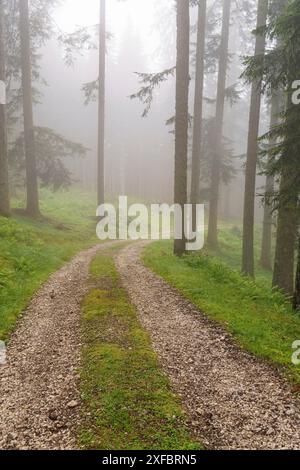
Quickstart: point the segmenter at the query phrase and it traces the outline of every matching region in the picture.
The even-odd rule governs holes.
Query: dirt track
[[[192,430],[208,448],[219,449],[300,449],[300,402],[298,396],[292,393],[291,386],[280,377],[276,370],[239,349],[231,338],[221,327],[210,321],[166,283],[143,266],[140,257],[143,244],[135,244],[122,249],[117,256],[117,265],[124,285],[137,309],[141,323],[149,333],[163,368],[170,378],[174,390],[180,395]],[[0,449],[76,449],[76,430],[80,422],[80,402],[77,369],[80,363],[80,330],[81,300],[88,291],[89,264],[97,252],[109,244],[84,251],[50,278],[33,299],[29,307],[20,320],[8,348],[8,364],[0,367]]]
[[[274,368],[265,364],[239,349],[229,335],[220,327],[209,320],[165,282],[143,266],[140,260],[142,244],[127,247],[119,253],[117,262],[122,278],[123,284],[129,293],[132,302],[136,305],[142,325],[150,333],[153,345],[164,369],[170,378],[176,392],[180,394],[192,428],[208,448],[223,449],[300,449],[300,402],[287,383],[281,378]]]
[[[79,324],[81,312],[80,302],[88,290],[89,265],[92,259],[103,247],[99,245],[81,253],[51,277],[35,296],[17,326],[8,348],[8,362],[6,366],[0,366],[0,449],[76,449],[75,429],[79,418],[79,405],[77,368],[80,360],[80,343]]]

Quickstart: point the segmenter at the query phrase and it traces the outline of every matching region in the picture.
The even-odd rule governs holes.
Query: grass
[[[178,397],[172,393],[168,379],[160,369],[156,355],[152,350],[149,337],[140,326],[135,309],[130,303],[125,292],[121,287],[112,256],[113,252],[109,251],[98,255],[91,267],[91,283],[93,287],[83,304],[83,320],[84,342],[81,376],[82,380],[82,396],[85,403],[85,411],[86,421],[79,434],[80,447],[91,450],[181,450],[199,449],[200,445],[193,441],[184,422],[184,417]]]
[[[242,347],[254,354],[271,362],[283,367],[288,376],[299,384],[300,380],[300,368],[293,365],[291,360],[292,352],[292,343],[300,338],[300,319],[299,314],[294,313],[290,305],[284,296],[277,291],[272,291],[268,283],[267,275],[261,274],[262,280],[254,281],[244,277],[237,271],[228,265],[233,265],[238,254],[236,251],[230,252],[228,246],[233,246],[238,242],[230,240],[230,233],[223,235],[223,244],[227,240],[227,251],[225,256],[221,249],[217,254],[226,260],[227,264],[218,257],[203,252],[186,255],[182,258],[175,257],[172,252],[172,244],[168,242],[158,242],[147,247],[144,253],[144,260],[145,264],[175,287],[210,318],[224,325]]]
[[[97,242],[95,231],[95,222],[91,219],[95,212],[94,195],[73,190],[69,192],[62,192],[54,193],[44,190],[41,194],[41,209],[45,219],[34,221],[21,216],[19,212],[14,212],[14,216],[9,219],[0,218],[0,340],[6,340],[11,332],[21,311],[26,307],[32,296],[46,279],[73,256],[78,251]],[[14,207],[18,208],[21,204],[15,202]]]
[[[241,270],[242,248],[242,225],[236,223],[223,223],[223,224],[219,231],[219,244],[218,249],[214,251],[210,251],[210,254],[218,258],[235,270],[239,271]],[[262,234],[261,225],[257,225],[255,228],[254,248],[255,260],[255,270],[256,280],[260,283],[270,286],[272,281],[272,272],[261,267],[259,261],[260,260],[261,240]],[[275,238],[274,236],[273,245],[273,250],[275,247]]]

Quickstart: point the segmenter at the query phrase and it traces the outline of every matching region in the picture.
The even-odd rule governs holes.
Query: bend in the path
[[[201,313],[163,280],[144,267],[140,259],[143,243],[123,249],[117,257],[117,264],[123,283],[138,311],[140,320],[143,326],[150,334],[154,348],[158,354],[161,364],[171,380],[175,391],[180,395],[189,416],[190,425],[200,438],[209,448],[228,449],[300,449],[300,401],[293,393],[290,386],[273,367],[266,364],[238,348],[234,341],[224,330]]]

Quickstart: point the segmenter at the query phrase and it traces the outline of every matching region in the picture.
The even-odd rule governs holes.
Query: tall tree
[[[296,247],[298,223],[299,219],[298,204],[300,190],[299,171],[299,154],[300,148],[298,134],[299,136],[299,105],[293,104],[292,97],[292,88],[293,78],[298,76],[299,72],[300,42],[300,29],[298,24],[296,28],[292,21],[289,23],[289,14],[283,16],[283,35],[285,32],[284,23],[288,24],[291,23],[289,34],[284,45],[288,68],[286,72],[287,84],[287,96],[286,107],[282,123],[277,134],[281,139],[280,144],[274,147],[274,153],[279,155],[278,163],[277,161],[274,168],[278,165],[280,176],[280,186],[279,193],[277,197],[277,205],[278,209],[275,258],[273,276],[273,287],[278,287],[289,296],[293,295],[294,287],[295,251]],[[296,11],[300,12],[300,1],[298,0],[291,4],[291,11],[296,7]],[[281,29],[281,19],[279,18],[278,23]]]
[[[197,43],[196,58],[195,90],[194,105],[194,122],[193,135],[192,158],[191,198],[191,202],[193,205],[194,210],[193,217],[193,231],[196,227],[195,207],[200,201],[200,163],[202,147],[202,131],[203,109],[203,97],[204,79],[205,57],[206,20],[206,12],[207,4],[206,0],[201,0],[198,5]]]
[[[294,282],[294,260],[298,221],[298,201],[300,192],[299,151],[299,135],[300,105],[294,103],[294,81],[298,80],[300,72],[299,68],[300,58],[300,30],[299,26],[300,10],[300,0],[293,0],[289,2],[283,0],[279,6],[281,10],[272,16],[267,28],[267,35],[275,46],[266,52],[263,58],[253,58],[248,60],[245,76],[252,80],[263,80],[263,90],[271,93],[286,89],[286,104],[280,123],[265,136],[270,140],[273,136],[277,139],[276,145],[269,149],[270,164],[267,172],[280,178],[280,190],[275,192],[272,201],[274,206],[278,209],[276,246],[273,279],[273,286],[278,287],[288,295],[292,295]]]
[[[258,143],[260,118],[261,98],[261,80],[252,82],[250,110],[248,135],[247,154],[245,178],[244,208],[243,225],[243,245],[242,268],[242,272],[247,275],[254,276],[254,224],[255,202],[256,176],[257,171]],[[255,49],[255,57],[258,58],[264,56],[266,39],[265,32],[268,10],[268,0],[258,0],[256,40]]]
[[[98,205],[104,204],[105,192],[105,178],[104,174],[105,168],[105,97],[106,62],[106,0],[100,0],[100,18],[99,41],[99,84],[98,107],[98,158],[97,163],[98,167],[97,174],[97,183]]]
[[[278,213],[277,234],[273,281],[273,286],[278,287],[288,295],[292,296],[294,285],[294,272],[295,252],[299,219],[300,169],[299,162],[300,144],[299,133],[300,107],[298,98],[294,96],[294,81],[298,80],[300,75],[300,0],[288,2],[285,10],[272,27],[270,34],[272,38],[278,39],[278,46],[270,61],[265,68],[267,69],[266,79],[273,85],[284,86],[287,91],[286,109],[283,115],[282,123],[278,127],[279,144],[274,148],[273,154],[277,157],[274,168],[281,176],[280,189],[278,199]],[[300,270],[298,255],[298,262],[294,306],[299,307],[300,291],[299,274]]]
[[[272,258],[271,254],[272,250],[272,237],[273,217],[272,204],[270,204],[270,200],[274,192],[274,175],[270,173],[267,173],[266,180],[264,204],[263,231],[262,238],[262,242],[260,264],[263,268],[270,270],[272,269]],[[279,122],[280,102],[279,93],[274,92],[272,96],[271,105],[271,111],[270,128],[272,131]],[[277,140],[276,136],[272,135],[270,139],[269,144],[271,148],[275,146]],[[271,164],[271,160],[269,157],[269,164]]]
[[[290,194],[290,188],[294,181],[294,170],[293,166],[287,165],[282,171],[280,189],[278,208],[276,244],[273,278],[273,286],[278,287],[284,292],[289,295],[293,295],[294,285],[294,262],[297,234],[298,217],[297,204],[298,196],[295,194]]]
[[[224,113],[226,93],[226,79],[228,60],[229,32],[230,26],[231,0],[223,0],[223,13],[220,52],[217,92],[216,110],[214,136],[215,141],[212,165],[211,174],[211,180],[209,212],[209,216],[208,237],[207,241],[210,246],[216,247],[218,243],[218,232],[217,228],[218,220],[218,210],[220,186],[221,169],[222,163],[222,146]]]
[[[24,130],[25,147],[26,169],[27,208],[26,211],[29,216],[34,217],[39,217],[39,212],[38,185],[35,149],[34,127],[33,116],[32,86],[31,65],[30,40],[30,34],[29,13],[28,0],[19,0],[20,31],[21,49],[22,86],[23,106]]]
[[[294,257],[297,234],[298,216],[298,200],[300,191],[299,164],[299,121],[300,105],[294,102],[294,82],[299,76],[300,50],[300,30],[299,26],[300,10],[300,0],[290,1],[281,15],[273,18],[267,28],[268,36],[276,43],[276,47],[267,52],[262,60],[249,60],[247,74],[257,79],[262,76],[265,90],[277,90],[286,89],[286,103],[285,110],[282,114],[282,120],[275,130],[268,134],[268,138],[274,134],[278,139],[278,143],[268,152],[273,162],[269,171],[280,178],[280,189],[274,196],[274,202],[278,209],[276,246],[273,279],[273,286],[278,287],[291,296],[293,292],[294,282]]]
[[[295,288],[293,300],[293,306],[295,310],[296,310],[300,308],[300,237],[298,237],[298,249],[297,264],[296,275]]]
[[[176,106],[175,129],[175,170],[174,193],[175,204],[180,204],[183,213],[184,206],[187,202],[187,167],[188,145],[188,122],[189,118],[188,113],[189,83],[189,60],[190,38],[190,21],[189,0],[177,0],[177,54],[176,77]],[[184,255],[186,242],[184,234],[184,221],[182,216],[182,238],[174,240],[174,253],[179,256]],[[178,223],[175,216],[175,224],[179,224]]]
[[[7,149],[7,133],[5,101],[6,78],[5,65],[5,45],[4,22],[4,1],[0,0],[0,84],[2,97],[0,97],[0,215],[4,216],[8,216],[10,212],[9,187],[8,172]]]

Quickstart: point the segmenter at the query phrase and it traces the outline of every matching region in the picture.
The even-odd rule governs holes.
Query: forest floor
[[[37,293],[24,313],[10,341],[7,353],[7,364],[0,367],[1,396],[0,401],[0,449],[35,449],[44,450],[76,448],[76,429],[78,425],[80,400],[78,384],[79,379],[78,372],[81,351],[80,336],[81,302],[88,289],[89,266],[92,259],[102,247],[98,245],[76,256],[73,260],[52,276]]]
[[[7,450],[44,450],[89,448],[94,449],[201,449],[200,444],[190,436],[179,399],[171,389],[168,378],[161,370],[147,334],[140,326],[136,313],[118,282],[118,276],[114,267],[112,246],[123,246],[117,241],[96,246],[82,252],[51,277],[36,294],[24,314],[20,317],[7,349],[7,364],[0,366],[1,397],[0,402],[0,448]],[[102,256],[94,258],[98,252],[106,252]]]
[[[287,376],[295,385],[295,390],[300,390],[300,366],[295,365],[292,360],[293,348],[293,343],[300,339],[300,314],[292,309],[291,302],[280,292],[271,288],[270,273],[262,274],[255,280],[241,275],[240,266],[233,261],[239,254],[240,242],[224,231],[222,238],[228,237],[228,243],[215,252],[203,250],[199,252],[194,252],[180,258],[173,255],[173,243],[165,241],[150,244],[145,251],[143,257],[145,265],[152,270],[175,288],[209,318],[217,322],[231,334],[240,347],[268,362],[280,368],[282,373]]]
[[[24,205],[18,200],[14,201],[14,209],[13,216],[8,219],[0,217],[0,340],[7,340],[14,327],[20,313],[25,309],[33,295],[46,280],[78,252],[99,242],[95,232],[95,195],[74,189],[55,193],[43,189],[40,193],[41,211],[43,215],[40,220],[34,221],[25,217],[21,209]]]
[[[49,279],[34,297],[25,313],[20,319],[8,347],[8,364],[0,368],[0,378],[2,393],[0,401],[0,449],[74,449],[78,448],[101,449],[198,449],[203,445],[210,449],[300,449],[300,401],[292,386],[275,367],[242,350],[224,327],[211,320],[161,278],[145,267],[140,257],[144,246],[140,243],[112,250],[111,244],[97,246],[81,253]],[[100,254],[88,269],[99,250]]]
[[[82,421],[78,434],[79,445],[85,449],[128,450],[187,450],[200,449],[201,445],[191,432],[180,399],[171,387],[169,379],[160,366],[157,356],[153,350],[149,335],[141,325],[136,308],[131,303],[127,293],[123,286],[114,261],[124,246],[120,244],[101,251],[92,262],[90,272],[90,280],[91,290],[85,298],[82,306],[83,310],[82,325],[83,341],[81,371]]]
[[[142,255],[143,244],[108,244],[96,245],[93,195],[75,191],[61,194],[42,193],[42,219],[33,223],[18,212],[10,220],[0,219],[0,340],[8,340],[8,364],[0,367],[0,448],[5,449],[150,449],[198,449],[203,447],[221,449],[245,449],[300,448],[300,402],[299,398],[300,368],[291,364],[292,342],[300,338],[300,320],[281,293],[270,291],[271,273],[259,268],[260,233],[257,229],[255,250],[258,279],[254,282],[240,276],[241,229],[234,221],[221,225],[219,250],[212,252],[195,253],[179,259],[172,255],[172,242],[159,242],[148,245]],[[85,249],[71,261],[73,255]]]

